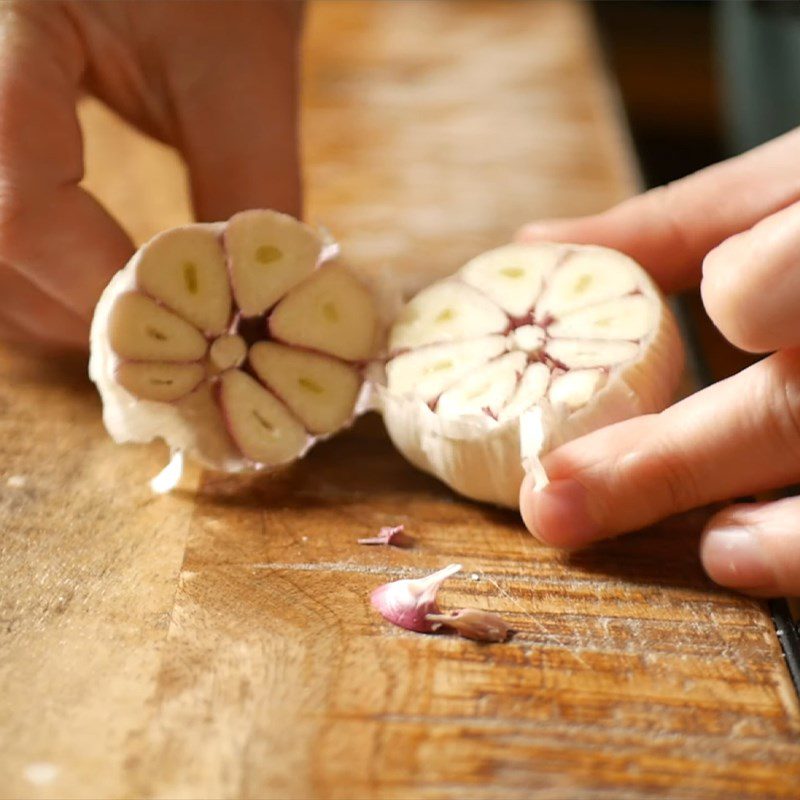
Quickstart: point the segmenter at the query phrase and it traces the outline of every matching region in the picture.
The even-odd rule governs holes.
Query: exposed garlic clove
[[[516,391],[507,404],[502,408],[497,416],[498,420],[502,422],[516,418],[528,409],[535,405],[545,394],[549,385],[551,377],[550,369],[543,362],[534,362],[527,365],[522,376],[518,381]]]
[[[357,544],[368,545],[390,545],[403,548],[412,546],[414,541],[412,537],[405,533],[403,524],[396,526],[385,526],[380,529],[378,535],[373,537],[361,538],[357,540]]]
[[[546,352],[549,357],[569,369],[603,366],[614,366],[634,358],[638,355],[640,348],[638,343],[633,341],[615,341],[611,340],[597,341],[586,339],[553,339],[548,342]]]
[[[469,608],[443,614],[428,614],[426,618],[429,622],[436,623],[452,628],[462,637],[477,641],[498,643],[506,640],[511,629],[500,616],[492,612]]]
[[[110,346],[119,357],[132,360],[173,361],[197,361],[205,355],[207,343],[204,337],[191,325],[180,317],[164,308],[145,295],[137,292],[128,292],[119,297],[108,320],[108,337]]]
[[[436,602],[437,592],[444,581],[461,570],[461,565],[453,564],[421,579],[404,579],[382,585],[373,591],[371,597],[371,605],[389,622],[406,629],[419,632],[432,632],[440,628],[440,623],[432,622],[427,619],[427,614],[439,614],[439,609]]]
[[[521,318],[527,315],[541,293],[544,282],[548,279],[563,255],[563,250],[557,246],[543,245],[535,251],[528,245],[513,244],[481,254],[466,264],[459,272],[460,278],[477,289],[512,317]]]
[[[411,463],[435,475],[467,497],[515,507],[524,473],[522,463],[541,466],[542,448],[534,454],[521,439],[520,420],[538,407],[543,413],[537,419],[548,428],[538,438],[547,449],[595,429],[635,415],[662,410],[671,400],[680,377],[684,355],[674,320],[652,279],[629,257],[606,248],[548,243],[533,245],[509,245],[479,256],[454,275],[427,288],[407,305],[390,334],[390,341],[405,348],[391,353],[386,365],[386,385],[381,395],[384,420],[392,441]],[[465,282],[480,299],[464,293]],[[451,311],[459,311],[457,326]],[[519,291],[508,288],[517,281]]]
[[[244,317],[251,317],[264,313],[313,272],[319,260],[323,244],[322,239],[310,228],[283,214],[266,210],[243,211],[232,217],[225,228],[224,243],[229,259],[232,287],[237,306]]]
[[[299,456],[306,449],[309,437],[307,431],[289,412],[281,402],[254,379],[240,370],[227,370],[220,378],[220,405],[231,436],[243,454],[255,463],[280,464]]]
[[[446,280],[421,291],[404,309],[392,327],[388,347],[392,351],[429,344],[439,343],[502,332],[507,326],[506,315],[478,291],[460,282]]]
[[[406,352],[390,360],[386,366],[389,384],[398,394],[411,393],[416,397],[427,402],[436,398],[447,388],[476,368],[485,364],[491,359],[502,354],[506,346],[504,336],[488,336],[479,339],[456,343],[428,346]]]
[[[440,395],[436,407],[438,413],[444,416],[455,416],[472,413],[478,414],[484,411],[494,417],[503,409],[516,389],[519,377],[526,369],[527,359],[524,353],[518,351],[506,354],[479,367],[454,384]]]
[[[123,362],[117,367],[116,376],[118,383],[138,398],[162,402],[170,402],[180,399],[194,390],[205,377],[205,371],[202,365],[198,363],[138,362]]]
[[[603,371],[599,369],[586,370],[574,370],[555,376],[552,380],[548,394],[548,398],[554,406],[562,405],[573,411],[585,405],[596,393],[606,378]]]
[[[606,300],[625,296],[641,287],[641,268],[632,260],[612,250],[599,247],[555,246],[559,248],[559,266],[549,277],[546,287],[535,302],[535,315],[537,319],[558,318],[574,310]],[[548,245],[533,245],[537,250]]]
[[[541,353],[547,339],[546,334],[544,329],[538,326],[532,325],[522,325],[513,330],[508,334],[509,346],[529,354],[537,354]]]
[[[207,335],[219,335],[225,331],[231,314],[231,297],[224,253],[217,237],[212,231],[201,227],[171,229],[156,236],[143,252],[136,268],[136,282],[143,292],[160,302]]]
[[[209,467],[225,471],[257,470],[282,464],[304,454],[314,442],[348,425],[367,404],[364,360],[372,357],[381,332],[371,294],[347,269],[320,262],[321,254],[332,255],[337,249],[307,226],[287,216],[269,211],[251,211],[237,215],[227,223],[191,225],[161,234],[142,247],[110,283],[97,306],[92,326],[90,372],[103,397],[105,426],[118,442],[160,439]],[[268,341],[271,333],[284,340],[281,345]]]
[[[356,402],[361,386],[361,377],[355,368],[334,358],[296,349],[271,342],[260,342],[253,345],[249,355],[250,363],[259,379],[276,394],[301,421],[310,432],[318,434],[330,433],[342,427],[353,415]]]
[[[559,318],[548,327],[549,337],[567,338],[629,340],[637,341],[649,333],[652,323],[652,311],[653,299],[637,295],[609,300],[568,314]]]
[[[324,267],[286,295],[269,317],[269,332],[277,340],[283,343],[306,348],[355,362],[374,356],[378,327],[378,320],[371,296],[362,284],[348,271],[340,268]]]
[[[247,346],[245,340],[237,334],[229,334],[218,337],[212,344],[209,351],[209,365],[214,372],[222,372],[228,369],[237,368],[243,364],[247,356]]]

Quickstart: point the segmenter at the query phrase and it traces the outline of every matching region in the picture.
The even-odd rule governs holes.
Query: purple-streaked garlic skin
[[[369,292],[342,266],[325,263],[337,252],[316,230],[277,212],[253,210],[236,215],[225,223],[190,225],[164,232],[143,246],[109,284],[97,306],[92,326],[90,372],[103,398],[105,426],[117,442],[161,439],[207,467],[232,472],[268,469],[302,457],[311,445],[349,425],[366,407],[369,391],[364,380],[365,361],[374,356],[381,332]],[[269,418],[261,426],[235,419],[241,410],[220,389],[230,371],[256,381],[305,433],[294,430],[282,438],[286,446],[255,441],[254,436],[277,437],[279,433]],[[270,341],[270,320],[277,308],[285,308],[278,326],[299,340],[296,383],[279,391],[250,363],[253,344]],[[359,320],[351,326],[346,313],[351,295],[359,311]],[[314,373],[321,363],[330,365],[323,381]],[[325,327],[325,335],[308,336],[317,322]],[[251,403],[241,414],[258,412]],[[332,383],[332,370],[338,370],[338,383]]]
[[[385,526],[381,528],[376,536],[358,539],[356,543],[364,545],[388,545],[403,548],[407,548],[413,546],[415,540],[405,532],[403,524],[395,526]]]
[[[371,604],[383,617],[393,624],[411,631],[426,633],[432,633],[440,627],[440,623],[432,622],[427,618],[429,614],[439,614],[436,598],[439,588],[445,580],[460,571],[461,565],[453,564],[421,579],[404,579],[385,584],[374,590],[371,595]]]
[[[427,621],[452,628],[462,637],[481,642],[504,642],[508,637],[510,629],[506,622],[498,615],[492,612],[470,608],[466,608],[444,614],[434,612],[427,615]]]

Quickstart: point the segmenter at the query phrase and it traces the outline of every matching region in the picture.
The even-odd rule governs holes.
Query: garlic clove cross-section
[[[352,416],[352,411],[362,384],[361,376],[358,369],[332,357],[269,342],[258,342],[251,347],[250,362],[257,377],[278,396],[305,426],[310,431],[317,434],[332,433],[342,427]]]
[[[366,362],[375,356],[381,331],[371,294],[348,269],[327,261],[334,249],[315,230],[289,216],[268,210],[252,210],[235,215],[226,223],[188,225],[161,233],[143,246],[109,284],[99,302],[92,322],[90,373],[103,398],[105,425],[116,442],[145,442],[159,437],[205,466],[226,471],[255,470],[286,463],[303,455],[314,442],[349,425],[364,403]]]
[[[675,320],[654,282],[636,262],[621,253],[603,247],[546,243],[507,245],[475,257],[457,273],[424,289],[404,307],[390,331],[385,385],[381,391],[384,422],[394,445],[413,463],[467,497],[515,508],[524,472],[522,455],[532,451],[536,459],[555,446],[595,429],[630,417],[662,410],[670,403],[682,373],[683,351]],[[535,442],[526,442],[530,424],[536,425]]]

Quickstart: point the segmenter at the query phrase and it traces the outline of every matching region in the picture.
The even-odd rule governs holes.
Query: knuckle
[[[683,253],[691,253],[694,249],[693,244],[687,234],[686,203],[680,180],[654,188],[648,192],[653,209],[657,217],[666,228],[669,240],[676,242]],[[680,260],[680,254],[676,254],[676,260]]]
[[[659,467],[661,490],[667,509],[671,512],[684,511],[700,505],[703,501],[703,494],[701,490],[700,483],[688,462],[680,455],[673,452],[661,454],[659,461]]]
[[[768,424],[775,439],[777,448],[788,449],[792,462],[800,466],[800,353],[796,352],[779,353],[775,358],[779,368],[775,372],[768,390],[766,405],[768,412]]]
[[[771,349],[771,333],[762,323],[759,311],[762,306],[759,293],[753,281],[757,279],[756,270],[741,268],[745,264],[759,264],[759,256],[753,252],[753,241],[744,234],[737,234],[710,252],[704,260],[701,287],[701,297],[710,319],[727,340],[741,349],[751,352],[760,352]]]
[[[691,464],[681,453],[668,446],[651,441],[644,443],[643,449],[623,457],[617,465],[615,480],[617,486],[626,488],[625,494],[638,498],[636,504],[645,506],[649,509],[647,517],[653,519],[693,508],[705,502],[701,482]]]

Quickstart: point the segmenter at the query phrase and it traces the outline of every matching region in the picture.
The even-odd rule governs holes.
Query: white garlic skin
[[[469,498],[510,508],[518,507],[520,487],[525,474],[521,454],[526,445],[520,441],[520,416],[499,422],[484,413],[445,418],[436,413],[422,400],[392,392],[383,386],[380,395],[384,423],[394,445],[416,467],[437,477],[455,491]],[[546,399],[538,400],[545,422],[543,455],[561,444],[602,427],[639,415],[661,411],[672,401],[682,374],[684,355],[677,324],[659,289],[643,269],[625,256],[614,253],[635,265],[639,272],[639,291],[653,299],[658,311],[652,330],[640,341],[640,349],[635,358],[608,368],[608,377],[601,389],[583,406],[573,411],[561,405],[554,406]],[[594,246],[562,245],[574,250],[607,254],[609,249]],[[551,243],[529,247],[554,247]]]

